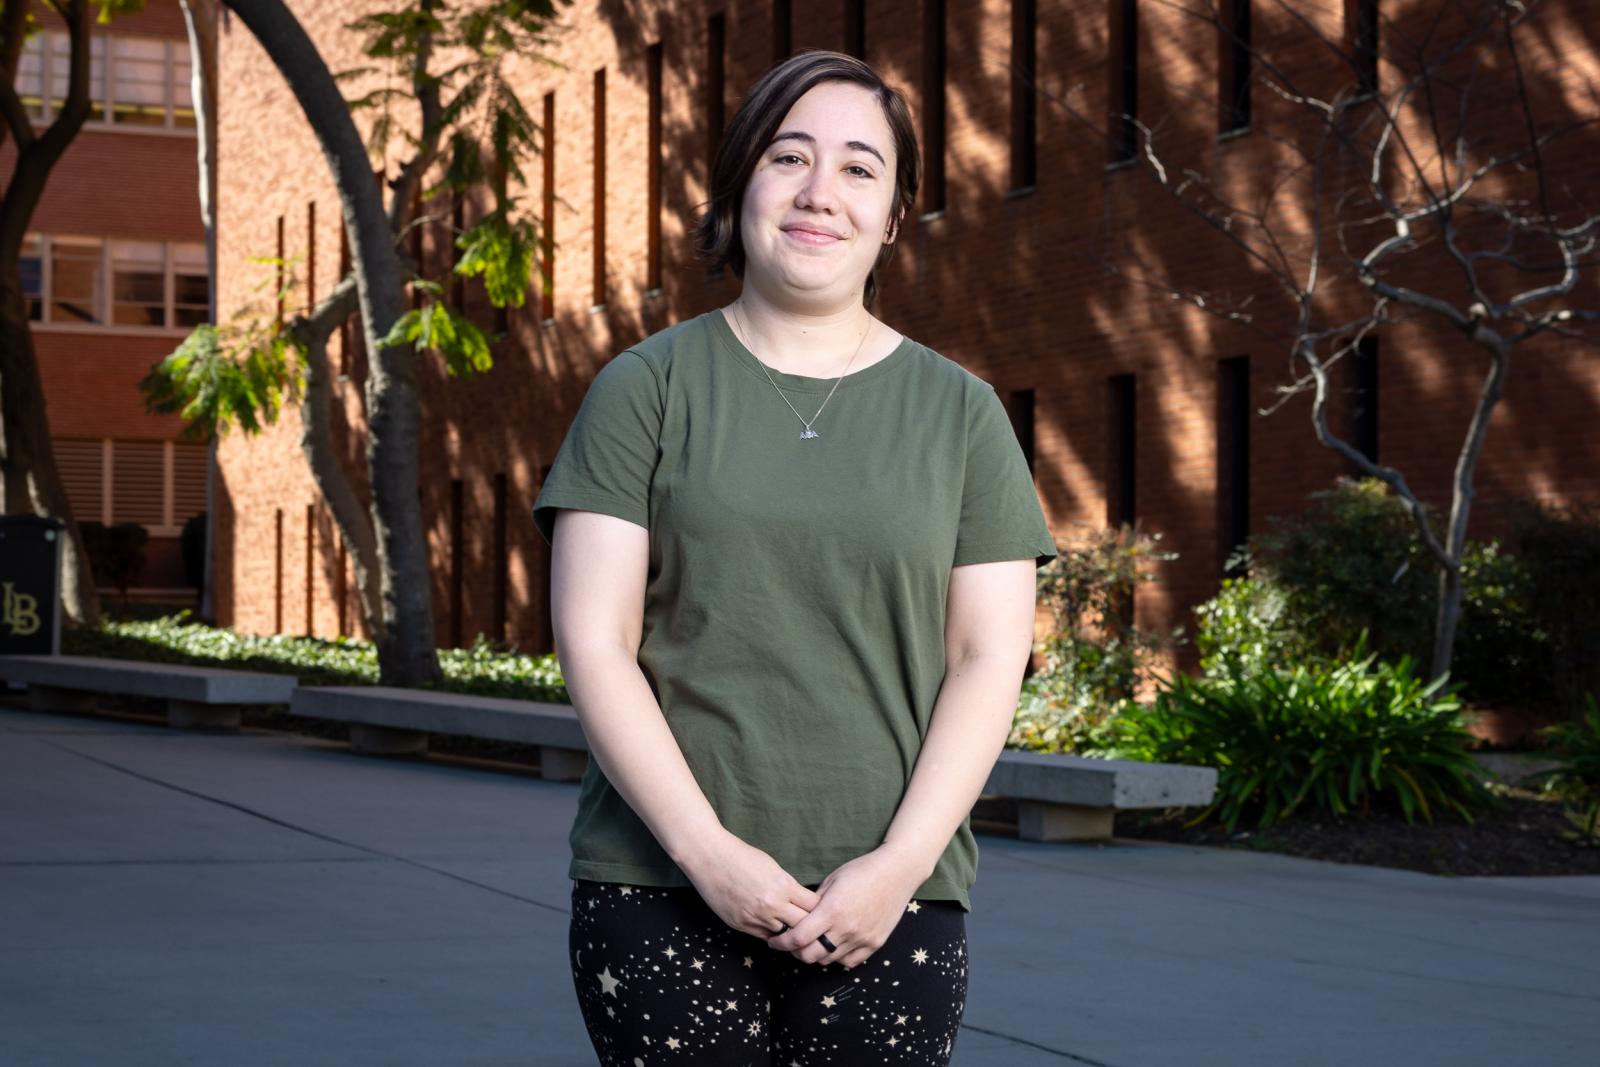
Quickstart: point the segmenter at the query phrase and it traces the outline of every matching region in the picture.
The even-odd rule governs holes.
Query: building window
[[[647,225],[646,290],[659,290],[662,285],[661,215],[662,207],[662,174],[661,170],[663,99],[663,44],[658,41],[648,46],[646,53],[647,118]]]
[[[36,236],[27,236],[24,241],[19,261],[19,271],[22,294],[27,306],[29,320],[40,321],[43,313],[44,275],[44,264],[41,239]]]
[[[1379,397],[1378,338],[1369,335],[1362,338],[1357,347],[1349,353],[1350,401],[1348,439],[1351,446],[1373,464],[1378,463],[1379,447]],[[1364,473],[1352,462],[1349,468],[1354,475]]]
[[[1110,145],[1110,162],[1115,165],[1133,159],[1138,149],[1137,113],[1138,61],[1137,0],[1110,0],[1110,43],[1111,49],[1108,130]]]
[[[50,238],[49,294],[47,300],[49,322],[100,324],[104,322],[105,273],[104,268],[104,243],[98,239],[68,238]]]
[[[1130,373],[1111,376],[1108,380],[1107,462],[1106,489],[1107,524],[1115,527],[1134,523],[1136,518],[1136,443],[1137,439],[1136,376]]]
[[[707,25],[707,67],[705,109],[707,120],[707,140],[706,144],[707,176],[706,186],[709,194],[717,153],[725,127],[725,96],[726,22],[723,14],[719,13],[709,17]]]
[[[1035,468],[1035,389],[1029,388],[1009,391],[1005,404],[1014,431],[1031,473]]]
[[[843,51],[849,55],[864,60],[866,55],[866,3],[862,0],[845,0],[843,7],[844,37]]]
[[[46,113],[44,94],[45,74],[45,61],[44,44],[47,34],[39,33],[28,39],[19,58],[15,86],[28,117],[37,122],[42,122]]]
[[[1227,578],[1243,573],[1228,566],[1235,551],[1245,545],[1249,533],[1250,511],[1250,426],[1251,416],[1250,361],[1248,355],[1221,359],[1217,365],[1216,420],[1216,486],[1217,562],[1219,574]]]
[[[923,193],[926,214],[940,213],[946,208],[945,169],[946,21],[944,0],[924,0],[922,101],[924,160]]]
[[[792,55],[792,4],[787,0],[774,0],[772,7],[772,58],[775,65]]]
[[[1034,187],[1036,183],[1037,108],[1036,75],[1035,66],[1037,33],[1035,0],[1012,0],[1012,16],[1011,139],[1011,190],[1022,190]]]
[[[112,241],[111,246],[112,272],[112,304],[111,323],[118,325],[149,326],[165,326],[166,309],[164,247],[161,242]]]
[[[1378,0],[1346,0],[1347,35],[1350,41],[1358,88],[1362,94],[1371,94],[1377,91],[1379,79],[1378,73],[1379,51],[1379,23]]]
[[[171,246],[173,265],[174,297],[172,326],[191,327],[207,322],[210,317],[209,280],[205,247],[199,244],[175,244]]]
[[[111,119],[116,125],[166,126],[170,106],[169,91],[172,79],[166,41],[157,38],[121,37],[112,39],[112,56]]]
[[[55,325],[161,329],[191,327],[209,320],[209,278],[203,245],[140,241],[103,241],[97,238],[33,235],[28,238],[20,265],[24,292],[32,320]]]
[[[1225,133],[1247,129],[1251,121],[1251,104],[1250,85],[1252,73],[1251,26],[1251,0],[1226,0],[1221,8],[1220,74],[1219,97],[1220,112],[1219,119],[1220,132]]]
[[[593,213],[592,305],[598,307],[607,303],[606,267],[606,195],[607,191],[606,146],[607,135],[606,116],[606,70],[602,68],[594,71],[592,116],[593,120]]]
[[[542,277],[541,318],[548,320],[554,318],[554,302],[556,194],[556,147],[555,130],[556,116],[554,91],[544,94],[542,146],[543,166],[543,213],[542,224],[543,234],[541,271]]]
[[[190,88],[191,62],[186,41],[153,37],[96,33],[90,37],[90,121],[123,127],[193,130],[195,118]],[[71,64],[70,37],[63,31],[47,30],[34,35],[25,46],[19,62],[16,87],[30,118],[42,124],[51,123],[64,105],[68,89]]]

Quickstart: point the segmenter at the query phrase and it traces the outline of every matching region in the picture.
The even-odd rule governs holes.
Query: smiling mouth
[[[818,246],[837,242],[843,239],[830,234],[826,234],[811,230],[799,228],[790,228],[783,231],[792,238],[804,243]]]

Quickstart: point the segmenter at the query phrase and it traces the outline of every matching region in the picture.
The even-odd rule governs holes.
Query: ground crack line
[[[409,866],[500,896],[559,914],[570,915],[570,910],[477,881],[425,863],[350,842],[291,823],[237,803],[184,787],[45,739],[43,744],[153,785],[233,810],[294,832],[372,856]]]
[[[999,1031],[962,1022],[961,1028],[1001,1039],[1069,1060],[1073,1062],[1099,1067],[1115,1067],[1105,1061],[1090,1058],[1052,1047]]]

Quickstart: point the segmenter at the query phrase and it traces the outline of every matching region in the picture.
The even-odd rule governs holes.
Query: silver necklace
[[[870,322],[868,330],[864,331],[855,351],[846,366],[844,371],[834,383],[817,412],[809,421],[804,418],[789,400],[772,377],[765,364],[757,356],[757,361],[776,390],[803,424],[804,429],[800,435],[800,439],[814,439],[821,436],[810,427],[816,420],[849,369],[858,354],[866,336],[870,331]],[[734,311],[740,327],[741,341],[754,354],[747,338],[749,333],[743,322],[740,310],[735,302]]]

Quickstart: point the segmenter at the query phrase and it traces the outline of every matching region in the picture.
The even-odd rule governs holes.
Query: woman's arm
[[[888,939],[918,887],[931,875],[942,853],[979,796],[1009,734],[1026,661],[1032,646],[1035,598],[1035,560],[1027,559],[958,565],[952,569],[947,602],[945,673],[913,774],[881,845],[834,870],[818,888],[823,901],[789,931],[768,938],[768,945],[808,963],[839,963],[848,969],[860,964]],[[817,938],[827,932],[836,949],[829,951]],[[840,905],[831,907],[833,887],[840,887]]]
[[[564,508],[557,512],[552,547],[551,607],[555,642],[566,685],[583,728],[592,757],[621,796],[642,819],[674,862],[687,871],[726,832],[687,764],[637,660],[641,640],[644,591],[648,564],[648,531],[640,525],[606,514]]]
[[[689,767],[638,662],[648,561],[649,532],[641,525],[608,514],[563,508],[557,510],[552,543],[552,613],[558,657],[593,758],[610,782],[716,914],[731,927],[754,936],[770,934],[781,921],[795,926],[814,908],[819,895],[799,883],[769,855],[724,828]]]
[[[1026,558],[953,567],[948,592],[945,640],[946,670],[914,772],[881,847],[896,852],[921,881],[929,877],[947,845],[976,802],[1012,728],[1020,687],[1033,643],[1036,596],[1035,560]]]

